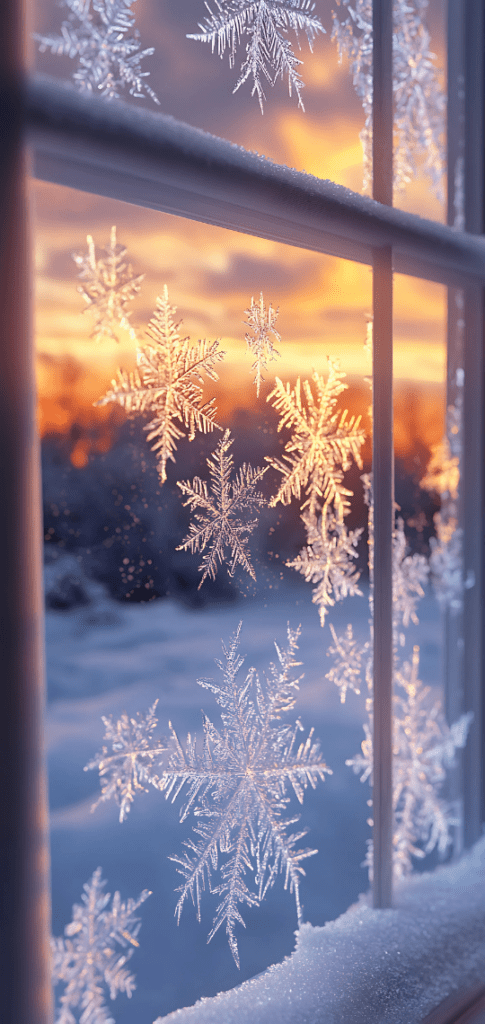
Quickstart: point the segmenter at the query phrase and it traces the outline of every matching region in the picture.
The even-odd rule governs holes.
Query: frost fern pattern
[[[237,91],[249,78],[253,82],[252,95],[257,95],[262,114],[265,98],[263,78],[273,87],[278,78],[287,78],[290,97],[295,91],[299,106],[303,110],[302,91],[304,84],[298,70],[302,62],[294,53],[287,35],[290,30],[294,31],[299,46],[299,32],[305,33],[311,52],[315,36],[325,32],[320,20],[314,13],[315,4],[308,0],[220,0],[214,0],[215,6],[213,11],[206,1],[206,5],[209,14],[199,25],[200,32],[188,35],[189,39],[210,43],[213,53],[217,46],[218,55],[222,58],[227,49],[229,56],[229,66],[234,68],[237,47],[243,37],[247,35],[246,58],[242,63],[240,75],[232,92]]]
[[[264,685],[253,667],[241,674],[245,658],[239,654],[241,622],[227,646],[223,645],[223,659],[215,661],[222,677],[218,679],[199,679],[198,684],[212,692],[221,710],[222,729],[218,727],[203,713],[203,740],[200,749],[189,733],[185,749],[172,726],[168,756],[152,739],[152,717],[145,735],[140,737],[139,751],[130,747],[133,764],[139,757],[147,780],[173,802],[186,789],[179,820],[183,821],[193,812],[197,822],[193,829],[197,838],[185,840],[186,853],[172,857],[183,880],[175,913],[179,920],[185,902],[190,896],[200,921],[202,893],[206,888],[219,899],[208,941],[224,925],[233,957],[239,967],[236,926],[244,923],[240,909],[242,905],[258,907],[280,873],[284,875],[284,886],[294,894],[299,923],[302,919],[299,892],[304,860],[317,851],[296,846],[308,830],[288,831],[299,819],[299,815],[286,816],[290,790],[302,804],[307,786],[314,787],[330,773],[312,731],[298,743],[302,727],[300,720],[288,725],[283,718],[293,710],[301,678],[294,672],[302,664],[295,659],[300,631],[287,628],[287,648],[280,649],[275,642],[276,661],[270,664]],[[119,802],[121,819],[124,805],[129,811],[130,801],[124,803],[123,792],[126,782],[118,778],[119,769],[115,759],[108,766],[106,747],[89,764],[104,773],[110,794]],[[106,732],[117,756],[116,728]],[[219,870],[220,881],[214,885],[213,875]]]
[[[60,35],[46,35],[34,34],[33,38],[39,42],[40,53],[49,50],[53,54],[78,59],[78,68],[72,77],[80,92],[97,93],[108,100],[119,98],[122,90],[127,87],[130,95],[142,99],[145,93],[159,106],[159,101],[154,92],[143,80],[150,73],[141,71],[141,61],[155,52],[153,46],[140,52],[139,32],[135,29],[132,35],[128,35],[135,23],[135,17],[131,8],[134,0],[61,0],[61,5],[69,11],[68,19],[62,23]]]
[[[85,884],[81,904],[74,904],[72,922],[65,927],[65,936],[51,939],[53,984],[66,983],[55,1024],[77,1024],[73,1010],[78,1012],[80,1024],[115,1024],[105,1002],[104,986],[108,988],[112,1000],[121,992],[130,997],[136,987],[134,976],[124,968],[138,946],[137,936],[140,928],[140,920],[135,915],[136,910],[152,894],[145,889],[136,900],[131,898],[122,904],[119,891],[115,893],[109,908],[110,894],[103,891],[106,881],[101,878],[101,868],[97,868],[89,882]]]
[[[412,872],[412,858],[422,858],[437,847],[439,854],[443,856],[451,842],[450,827],[458,824],[449,805],[439,794],[446,775],[446,770],[455,764],[456,750],[465,747],[468,730],[473,716],[469,712],[450,727],[446,724],[440,701],[430,702],[430,687],[425,687],[419,678],[419,648],[414,646],[411,662],[407,661],[394,674],[393,759],[393,801],[394,819],[393,842],[393,875],[397,879]],[[365,729],[362,752],[346,762],[364,781],[369,779],[372,785],[373,750],[372,737],[372,721]],[[369,846],[366,862],[372,881],[372,841]]]

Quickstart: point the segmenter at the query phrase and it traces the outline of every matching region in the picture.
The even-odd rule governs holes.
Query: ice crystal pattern
[[[430,697],[430,688],[423,685],[419,678],[419,647],[414,647],[411,661],[404,662],[401,670],[395,672],[395,683],[393,729],[393,798],[394,820],[393,844],[394,848],[393,869],[396,879],[412,872],[412,858],[422,858],[436,848],[443,856],[451,842],[450,828],[459,823],[453,816],[450,806],[439,794],[446,775],[446,768],[454,766],[456,750],[465,746],[468,730],[473,716],[469,712],[450,727],[446,723],[439,701],[433,703]],[[372,733],[370,725],[365,727],[365,737],[360,754],[346,761],[362,779],[372,778]],[[365,864],[372,869],[371,846]]]
[[[167,461],[175,462],[177,443],[188,432],[189,439],[193,440],[196,430],[206,433],[219,428],[215,421],[216,411],[213,399],[202,405],[203,372],[213,380],[219,379],[214,367],[225,355],[219,349],[219,341],[200,340],[192,346],[188,337],[181,338],[178,331],[181,322],[174,322],[175,308],[169,305],[167,286],[157,299],[156,310],[146,332],[150,342],[143,347],[137,346],[137,369],[133,372],[118,370],[118,379],[112,380],[112,389],[94,404],[99,406],[112,402],[119,403],[130,417],[146,413],[153,414],[153,418],[145,427],[148,441],[155,441],[151,449],[157,452],[158,468],[161,483],[165,483]]]
[[[109,908],[110,894],[103,891],[106,882],[101,877],[101,868],[97,868],[89,882],[85,884],[81,904],[74,904],[72,922],[65,927],[65,937],[52,938],[53,984],[66,983],[55,1024],[76,1024],[75,1010],[79,1016],[80,1024],[115,1024],[105,1002],[104,986],[109,989],[110,999],[114,999],[118,993],[124,993],[130,998],[135,986],[135,978],[124,968],[139,944],[137,938],[141,923],[134,913],[151,893],[145,889],[136,900],[129,898],[126,903],[121,902],[120,893],[116,892]]]
[[[440,196],[445,165],[444,137],[446,100],[440,73],[435,64],[435,56],[430,49],[430,36],[426,24],[427,0],[393,0],[393,84],[394,106],[394,186],[399,192],[417,175],[418,159],[424,158],[424,169]],[[333,14],[333,37],[337,43],[341,60],[344,55],[349,59],[355,90],[362,101],[366,120],[361,135],[364,152],[364,189],[371,188],[372,174],[372,0],[337,0],[338,8]]]
[[[189,733],[185,749],[172,726],[169,758],[152,742],[152,717],[148,718],[144,743],[140,736],[139,757],[148,781],[174,802],[185,788],[179,820],[184,821],[192,812],[196,820],[193,830],[197,838],[185,841],[186,853],[172,857],[183,880],[175,913],[178,921],[186,900],[191,898],[200,921],[202,892],[206,889],[220,898],[208,940],[224,925],[235,962],[239,966],[236,925],[244,924],[240,909],[242,905],[258,907],[280,873],[284,874],[284,885],[294,894],[299,922],[301,918],[299,890],[303,861],[317,851],[296,847],[308,830],[288,831],[299,819],[299,815],[286,816],[291,790],[302,804],[306,787],[314,787],[330,773],[311,730],[307,738],[297,742],[302,726],[298,719],[293,725],[285,723],[284,717],[293,710],[301,677],[294,672],[302,664],[295,659],[300,630],[287,629],[287,646],[281,649],[275,642],[276,656],[263,683],[253,667],[241,674],[245,658],[239,654],[241,622],[227,646],[223,645],[223,659],[215,661],[222,676],[218,679],[198,679],[199,685],[212,692],[221,710],[221,729],[203,713],[203,741],[200,748]],[[122,818],[125,781],[118,782],[116,760],[110,764],[110,792],[119,803]],[[107,768],[105,748],[89,765]],[[106,734],[117,754],[116,727]],[[137,749],[131,748],[131,757],[137,762]],[[220,880],[216,885],[212,876],[219,870]],[[153,747],[153,758],[148,752]]]
[[[348,387],[342,380],[346,374],[340,370],[338,361],[329,357],[327,380],[314,370],[312,377],[316,398],[308,379],[301,386],[299,377],[294,388],[276,378],[275,386],[268,399],[280,415],[278,431],[288,426],[292,432],[282,459],[266,457],[271,466],[282,474],[282,482],[270,505],[289,504],[293,495],[300,500],[303,491],[307,496],[302,506],[302,511],[307,507],[311,516],[315,515],[319,507],[333,503],[338,518],[344,518],[352,492],[343,486],[343,474],[351,467],[353,459],[362,468],[360,449],[365,439],[365,433],[360,424],[361,416],[348,418],[348,412],[336,410],[339,395]]]
[[[262,114],[264,110],[265,93],[263,87],[264,78],[273,87],[278,78],[287,79],[290,97],[295,91],[299,106],[303,110],[302,91],[304,84],[298,69],[302,62],[295,54],[287,36],[289,31],[294,31],[299,46],[299,32],[305,33],[311,52],[316,35],[325,32],[320,20],[314,13],[315,4],[308,0],[220,0],[214,0],[214,10],[206,1],[205,5],[209,13],[199,25],[200,33],[188,35],[188,38],[210,44],[213,52],[217,49],[218,54],[222,59],[227,49],[229,56],[229,65],[233,69],[236,59],[236,50],[243,37],[247,36],[246,56],[233,92],[237,91],[249,78],[253,82],[252,95],[257,95]]]
[[[133,340],[137,334],[129,322],[131,312],[126,308],[139,292],[145,274],[135,275],[131,266],[125,260],[127,248],[117,242],[115,225],[110,232],[110,240],[103,253],[97,260],[94,241],[91,235],[87,235],[88,253],[73,253],[72,257],[79,269],[79,278],[83,283],[77,287],[86,304],[85,312],[90,311],[94,318],[94,326],[91,336],[97,343],[107,337],[119,342],[116,330],[120,327],[128,331]]]
[[[141,61],[155,52],[153,47],[140,51],[139,33],[137,29],[130,35],[135,22],[135,15],[131,9],[134,0],[62,0],[60,5],[70,12],[67,19],[62,23],[60,35],[46,35],[34,34],[33,38],[39,42],[41,52],[48,50],[53,54],[78,59],[78,68],[73,75],[74,82],[81,92],[97,93],[109,100],[119,98],[122,90],[128,87],[129,95],[143,99],[145,92],[159,106],[159,101],[152,89],[143,81],[150,73],[141,71]]]
[[[250,516],[266,504],[266,499],[256,486],[266,472],[268,467],[254,469],[245,462],[233,479],[233,456],[228,452],[234,440],[227,429],[211,458],[206,459],[211,479],[209,484],[196,476],[193,481],[176,481],[185,498],[184,505],[189,506],[193,513],[188,535],[176,550],[188,550],[192,553],[206,551],[198,570],[203,573],[199,585],[199,590],[207,576],[215,580],[218,566],[226,562],[226,550],[229,551],[228,575],[233,576],[238,564],[247,571],[252,578],[256,579],[248,547],[248,536],[258,524],[258,519]]]
[[[255,357],[251,368],[255,373],[254,382],[256,386],[257,397],[259,397],[261,384],[264,380],[262,370],[267,368],[267,361],[275,359],[279,354],[274,347],[272,335],[279,342],[280,336],[275,327],[279,311],[273,309],[271,302],[267,310],[265,306],[262,291],[258,303],[252,296],[250,307],[244,311],[248,317],[246,324],[250,331],[245,334],[245,339],[250,350]]]
[[[312,600],[318,607],[322,627],[329,609],[348,596],[362,596],[362,592],[357,585],[360,575],[352,561],[357,557],[357,545],[363,529],[348,532],[343,521],[339,521],[328,508],[320,517],[304,514],[302,518],[307,532],[307,543],[295,559],[287,562],[287,566],[299,571],[307,581],[315,584]]]

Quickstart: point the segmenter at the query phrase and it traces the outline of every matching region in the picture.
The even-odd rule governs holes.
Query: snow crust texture
[[[394,910],[373,910],[366,895],[338,919],[319,928],[304,923],[298,931],[295,952],[281,964],[273,966],[256,978],[230,991],[157,1019],[156,1024],[272,1024],[391,1024],[406,1024],[423,1019],[433,1008],[454,992],[483,982],[485,971],[485,841],[483,837],[458,864],[442,867],[429,874],[417,874],[402,880],[396,888]]]

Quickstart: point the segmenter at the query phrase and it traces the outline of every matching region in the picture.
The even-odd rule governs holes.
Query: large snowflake
[[[292,431],[282,459],[266,457],[268,462],[281,473],[283,478],[279,490],[272,500],[271,505],[281,502],[288,505],[293,495],[299,499],[304,491],[308,496],[301,509],[308,507],[310,515],[316,515],[319,502],[325,507],[333,502],[338,517],[342,518],[349,506],[349,498],[353,493],[343,486],[343,474],[351,467],[353,458],[362,469],[360,450],[366,435],[360,424],[361,417],[348,417],[347,410],[341,411],[336,409],[338,397],[348,386],[341,381],[345,374],[339,367],[339,361],[329,357],[327,381],[315,371],[312,376],[316,394],[315,398],[310,381],[305,380],[301,389],[299,377],[294,388],[276,378],[275,387],[268,397],[280,415],[278,431],[288,426]]]
[[[274,360],[279,354],[274,347],[272,334],[277,341],[281,340],[275,326],[279,311],[273,309],[271,302],[267,310],[265,306],[262,291],[259,302],[255,302],[253,296],[249,308],[245,310],[248,320],[245,325],[249,327],[249,331],[244,335],[249,348],[255,357],[251,369],[255,371],[254,383],[256,383],[257,397],[259,397],[261,384],[264,380],[261,369],[266,369],[268,360]]]
[[[302,516],[307,531],[307,543],[296,558],[285,563],[300,572],[306,580],[315,584],[312,600],[318,607],[322,627],[329,609],[347,596],[362,596],[362,592],[357,585],[360,575],[352,561],[357,557],[357,545],[364,528],[348,532],[344,522],[340,520],[327,508],[321,516],[317,517],[308,513]]]
[[[394,675],[396,691],[394,695],[393,738],[393,798],[394,820],[393,844],[394,848],[393,869],[396,879],[412,871],[412,858],[422,858],[436,848],[442,856],[451,842],[450,828],[458,823],[452,813],[450,806],[439,794],[446,776],[446,768],[454,765],[456,750],[465,746],[468,730],[473,716],[468,712],[450,727],[446,723],[440,701],[432,701],[429,687],[424,687],[419,678],[419,648],[415,646],[411,662],[406,662]],[[365,739],[362,744],[362,753],[346,761],[363,780],[368,778],[372,781],[372,718],[365,728]],[[370,845],[366,864],[372,871],[372,849]]]
[[[85,311],[90,311],[94,317],[94,325],[91,337],[98,342],[107,337],[119,342],[116,330],[119,326],[130,333],[133,340],[137,336],[129,321],[131,313],[126,307],[139,293],[145,274],[135,275],[131,266],[125,262],[126,247],[116,241],[116,227],[112,226],[110,240],[104,251],[104,256],[96,259],[95,245],[91,235],[87,235],[88,253],[73,253],[72,256],[79,269],[79,277],[83,283],[77,287],[87,305]]]
[[[122,991],[130,998],[135,986],[134,976],[124,968],[139,944],[136,937],[141,926],[135,912],[151,893],[145,889],[136,900],[131,898],[125,903],[121,902],[120,893],[116,892],[109,908],[110,895],[103,892],[106,883],[101,876],[101,868],[97,868],[89,882],[85,884],[81,904],[74,904],[72,922],[65,927],[65,937],[52,938],[52,966],[53,984],[65,983],[56,1024],[76,1024],[75,1009],[79,1015],[80,1024],[115,1024],[105,1003],[104,985],[108,988],[112,1000]]]
[[[188,505],[194,512],[194,519],[190,524],[188,535],[176,550],[189,550],[193,553],[207,549],[198,570],[203,573],[199,585],[199,590],[208,575],[212,580],[216,577],[218,563],[222,565],[225,561],[225,553],[228,548],[230,560],[228,571],[232,577],[237,565],[241,565],[252,578],[256,579],[250,556],[247,537],[258,524],[257,518],[249,518],[253,512],[267,504],[263,494],[255,489],[268,467],[254,469],[245,463],[232,480],[233,458],[228,452],[233,442],[230,431],[226,430],[215,451],[212,459],[207,459],[211,480],[210,485],[196,476],[193,481],[176,481],[186,499],[183,505]]]
[[[430,36],[425,22],[428,0],[393,0],[393,85],[394,107],[394,187],[400,191],[417,175],[417,160],[423,158],[425,171],[441,196],[443,174],[446,165],[444,143],[446,100],[440,73],[435,63],[435,54],[430,51]],[[372,69],[373,60],[372,39],[372,0],[337,0],[338,10],[333,13],[334,26],[332,36],[337,41],[340,58],[344,55],[349,59],[355,89],[363,104],[366,120],[361,135],[364,152],[364,188],[368,190],[372,181]]]
[[[147,93],[158,106],[159,101],[154,92],[143,80],[150,73],[140,71],[141,59],[154,53],[153,46],[140,52],[139,32],[135,29],[132,35],[127,35],[135,24],[135,17],[131,9],[134,0],[62,0],[60,5],[71,11],[67,20],[62,23],[60,35],[32,35],[40,44],[39,48],[42,53],[49,49],[54,54],[78,58],[79,66],[72,78],[81,92],[98,92],[109,100],[119,97],[122,90],[127,86],[130,94],[141,99]]]
[[[98,406],[113,402],[120,404],[130,417],[147,412],[155,415],[144,429],[149,432],[146,440],[155,442],[151,449],[157,452],[158,466],[161,483],[165,483],[167,460],[175,461],[174,453],[179,439],[185,436],[186,429],[190,440],[194,438],[196,429],[205,433],[216,428],[214,398],[202,405],[203,372],[213,380],[219,379],[213,366],[225,356],[219,349],[219,341],[200,340],[192,346],[188,337],[182,339],[177,331],[181,322],[174,322],[175,308],[169,305],[167,288],[165,285],[163,296],[157,297],[156,310],[146,333],[153,343],[137,348],[137,368],[134,372],[118,371],[118,379],[112,381],[112,389],[94,404]],[[185,430],[178,426],[177,420]]]
[[[296,56],[287,37],[288,31],[293,30],[299,45],[299,31],[306,34],[310,50],[317,35],[325,32],[320,20],[314,13],[315,4],[308,0],[220,0],[214,0],[215,11],[205,2],[209,15],[199,25],[200,33],[187,35],[190,39],[210,43],[213,52],[216,47],[220,58],[228,49],[230,68],[234,67],[237,47],[243,36],[247,35],[246,55],[234,92],[251,77],[253,84],[252,95],[257,94],[262,114],[264,97],[263,77],[273,86],[278,78],[287,78],[290,97],[293,89],[298,97],[299,106],[304,110],[301,92],[304,85],[298,70],[302,62]]]
[[[194,813],[196,839],[184,841],[188,852],[173,858],[183,879],[176,911],[178,920],[187,897],[191,897],[200,920],[201,893],[206,887],[220,898],[208,939],[224,924],[233,956],[239,967],[236,926],[243,923],[240,905],[259,906],[280,872],[295,898],[299,922],[301,918],[299,887],[303,870],[302,861],[317,851],[296,847],[306,830],[290,833],[289,828],[299,820],[299,815],[286,816],[290,790],[302,804],[307,785],[314,787],[329,771],[312,732],[298,743],[302,723],[286,724],[283,717],[294,708],[300,677],[294,673],[301,663],[295,660],[300,630],[288,629],[288,645],[282,650],[275,644],[277,661],[270,664],[264,686],[253,667],[240,677],[245,658],[239,654],[241,622],[227,647],[223,645],[224,659],[215,661],[221,673],[221,679],[199,679],[198,684],[212,691],[221,710],[222,729],[218,728],[203,714],[204,739],[200,750],[190,734],[184,749],[172,727],[172,747],[168,760],[157,745],[152,761],[146,754],[152,744],[151,731],[146,733],[146,744],[140,744],[140,757],[147,779],[173,802],[186,786],[185,797],[180,814],[181,822]],[[115,760],[109,766],[110,790],[123,810],[123,795],[117,784],[118,770]],[[105,769],[107,765],[105,749],[90,764]],[[214,886],[213,874],[220,870],[220,882]],[[118,748],[109,733],[115,756]],[[132,758],[137,761],[137,749],[132,749]]]

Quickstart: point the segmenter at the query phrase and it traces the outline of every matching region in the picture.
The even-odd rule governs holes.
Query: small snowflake
[[[362,596],[362,592],[357,585],[360,575],[351,561],[358,557],[356,547],[364,528],[348,532],[344,523],[338,520],[327,508],[319,518],[308,513],[302,517],[307,533],[307,544],[295,559],[285,564],[300,572],[306,580],[315,584],[312,600],[319,608],[320,621],[323,627],[328,609],[348,596]]]
[[[237,565],[241,565],[255,581],[256,576],[251,562],[246,534],[251,534],[259,520],[247,518],[249,514],[267,504],[263,494],[255,489],[268,467],[255,469],[244,463],[232,481],[233,459],[228,452],[233,442],[230,431],[226,430],[214,453],[213,459],[207,459],[211,480],[210,485],[196,476],[192,482],[177,481],[177,485],[186,497],[184,504],[194,510],[194,522],[190,523],[189,534],[176,550],[203,551],[208,548],[198,569],[203,573],[199,586],[199,590],[207,576],[215,580],[218,563],[222,565],[225,561],[225,550],[229,549],[230,558],[229,575],[233,576]]]
[[[294,389],[277,378],[274,389],[267,398],[281,415],[278,430],[288,427],[294,431],[286,445],[283,460],[267,456],[267,461],[282,474],[283,478],[280,488],[270,504],[274,506],[280,501],[288,505],[293,495],[299,499],[303,490],[309,495],[301,509],[308,507],[311,515],[315,515],[320,499],[325,507],[333,502],[338,516],[342,518],[349,506],[350,491],[343,486],[343,474],[351,467],[353,458],[362,469],[360,450],[366,435],[360,424],[360,416],[347,419],[348,412],[336,410],[338,397],[348,386],[341,381],[345,374],[340,369],[338,360],[328,358],[328,374],[326,382],[316,371],[312,376],[316,392],[316,399],[309,381],[304,381],[302,386],[306,407],[302,398],[299,377]]]
[[[158,702],[156,700],[145,717],[138,714],[136,718],[130,718],[125,712],[115,724],[110,717],[101,717],[105,727],[105,739],[111,743],[112,753],[104,745],[101,752],[84,768],[85,772],[96,767],[103,782],[101,795],[91,808],[93,812],[100,803],[114,798],[120,809],[120,822],[126,817],[137,792],[146,791],[146,782],[152,782],[151,769],[154,763],[159,764],[162,753],[168,749],[163,741],[154,742],[152,735],[158,721],[155,715],[155,710]]]
[[[137,348],[137,368],[134,372],[118,371],[118,379],[112,381],[112,389],[94,404],[99,407],[113,401],[119,403],[130,417],[147,412],[154,413],[154,417],[144,428],[148,432],[147,441],[155,440],[152,450],[157,452],[159,474],[161,483],[165,483],[167,460],[175,461],[174,453],[179,439],[185,436],[185,431],[177,425],[176,420],[188,431],[189,440],[193,440],[196,429],[206,433],[216,428],[221,429],[215,422],[216,411],[213,399],[201,406],[203,372],[213,380],[219,379],[213,367],[226,354],[218,349],[219,341],[200,340],[192,347],[188,337],[181,339],[178,331],[181,321],[175,324],[173,316],[176,311],[169,303],[166,285],[163,295],[157,298],[156,309],[146,333],[153,343]]]
[[[107,908],[111,896],[102,891],[106,883],[101,877],[101,868],[97,868],[89,882],[85,884],[81,904],[73,905],[73,920],[65,929],[65,937],[51,939],[53,966],[53,985],[64,982],[66,987],[60,999],[60,1008],[56,1024],[75,1024],[76,1019],[72,1011],[78,1009],[80,1024],[115,1024],[105,1004],[103,986],[108,986],[110,999],[114,999],[120,991],[130,997],[135,987],[134,976],[124,969],[138,944],[137,937],[141,923],[134,912],[152,894],[145,889],[136,900],[130,899],[122,904],[119,891],[114,894],[111,907]],[[123,951],[117,951],[116,946],[121,946]]]
[[[110,241],[105,248],[105,255],[96,260],[95,245],[91,235],[87,235],[88,253],[73,253],[72,257],[80,270],[78,277],[85,283],[77,288],[87,305],[85,310],[93,313],[95,321],[91,337],[98,342],[107,337],[119,342],[115,329],[121,327],[129,332],[132,339],[136,339],[136,334],[128,319],[131,313],[127,311],[127,305],[139,293],[145,274],[135,275],[130,265],[125,262],[126,248],[116,241],[116,226],[111,229]]]
[[[345,703],[347,691],[351,690],[359,695],[361,691],[360,686],[363,664],[363,659],[370,647],[369,640],[363,644],[354,639],[352,625],[348,623],[344,635],[338,636],[332,623],[330,627],[334,644],[329,646],[326,654],[334,659],[332,667],[325,677],[339,688],[341,703]]]
[[[239,653],[241,622],[227,647],[223,644],[223,660],[216,660],[222,679],[199,679],[198,684],[212,692],[221,710],[222,730],[203,713],[203,742],[199,751],[195,738],[188,735],[185,750],[172,727],[172,750],[168,762],[159,757],[159,767],[148,765],[151,783],[174,802],[186,786],[180,821],[193,812],[196,822],[193,829],[197,838],[184,841],[187,853],[172,857],[183,880],[175,913],[179,921],[186,898],[192,898],[199,921],[201,897],[204,888],[220,897],[209,939],[224,925],[235,963],[240,966],[235,928],[243,923],[239,905],[258,907],[280,873],[284,874],[284,886],[294,893],[299,923],[302,919],[299,893],[300,879],[305,873],[301,862],[318,851],[296,847],[308,830],[289,833],[289,828],[299,820],[299,815],[286,816],[289,800],[288,791],[293,791],[301,805],[308,785],[313,788],[331,772],[325,763],[312,731],[300,742],[296,739],[303,729],[299,719],[292,725],[282,721],[283,716],[293,710],[301,677],[294,672],[302,664],[295,659],[300,631],[287,628],[287,648],[281,649],[275,644],[277,660],[270,664],[264,686],[253,667],[239,678],[245,659]],[[143,766],[152,737],[149,733],[140,750]],[[221,881],[215,886],[212,879],[218,870]]]
[[[134,27],[135,17],[131,9],[134,0],[61,0],[60,5],[71,11],[67,20],[62,23],[60,35],[45,36],[36,33],[32,37],[40,43],[40,53],[50,49],[51,54],[79,59],[79,68],[73,75],[74,82],[81,92],[100,92],[103,97],[109,100],[119,97],[122,89],[128,86],[130,95],[142,99],[145,91],[158,106],[159,101],[152,89],[141,80],[150,73],[139,70],[143,58],[154,53],[153,46],[140,52],[139,33],[136,29],[131,36],[125,35]]]
[[[274,360],[279,354],[274,347],[271,334],[280,342],[280,334],[276,331],[275,326],[279,310],[273,310],[271,303],[267,310],[264,304],[263,295],[261,291],[259,304],[252,297],[250,307],[244,311],[248,317],[246,324],[253,333],[246,333],[245,338],[249,348],[256,357],[251,367],[256,373],[254,380],[257,391],[257,397],[259,397],[261,383],[264,381],[261,370],[267,368],[267,360]]]
[[[265,97],[261,75],[273,86],[278,78],[288,77],[289,96],[295,90],[301,109],[304,110],[301,94],[304,84],[297,69],[303,63],[295,55],[286,36],[289,30],[293,30],[299,44],[299,31],[305,31],[311,52],[313,42],[318,33],[326,33],[320,20],[313,12],[315,5],[311,0],[221,0],[215,0],[216,10],[212,10],[206,0],[205,5],[209,14],[199,26],[201,33],[188,35],[187,38],[209,43],[214,53],[217,44],[217,51],[221,59],[228,48],[230,68],[234,67],[237,46],[245,34],[250,38],[246,48],[246,59],[241,67],[241,73],[233,92],[236,92],[251,76],[253,83],[252,95],[257,94],[262,114]]]

